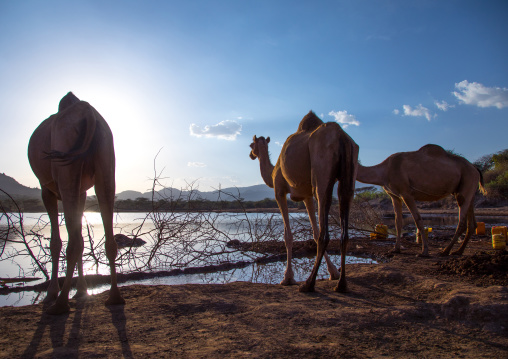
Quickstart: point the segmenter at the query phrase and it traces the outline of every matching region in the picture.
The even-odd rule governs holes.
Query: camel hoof
[[[428,258],[431,256],[427,253],[421,253],[417,255],[417,257],[422,258]]]
[[[44,299],[43,302],[45,304],[51,303],[55,301],[56,301],[56,300],[58,296],[57,294],[53,295],[48,294]]]
[[[124,298],[118,293],[114,294],[110,293],[110,295],[108,299],[106,300],[105,304],[106,306],[115,305],[123,305],[126,303]]]
[[[336,287],[334,289],[335,292],[343,293],[347,293],[348,291],[347,280],[346,282],[345,277],[341,277],[338,282]]]
[[[462,256],[463,252],[463,251],[458,250],[451,253],[451,255],[453,255]]]
[[[117,298],[113,298],[109,297],[106,301],[105,304],[106,306],[117,305],[125,305],[125,300],[123,297]]]
[[[395,254],[399,254],[401,253],[401,249],[399,248],[395,248],[389,252]]]
[[[70,311],[70,305],[67,303],[63,304],[59,304],[55,303],[46,310],[46,313],[50,315],[58,315],[62,314],[67,313]]]
[[[335,292],[342,293],[348,293],[349,291],[347,286],[345,283],[344,285],[338,284],[334,289]]]
[[[447,251],[442,251],[438,253],[438,256],[443,257],[445,257],[449,255],[449,252]]]
[[[88,297],[88,293],[85,289],[85,291],[77,291],[75,295],[71,298],[76,299],[81,299],[86,298]]]
[[[288,286],[295,285],[298,283],[292,278],[288,278],[290,279],[284,279],[284,280],[280,282],[280,285],[284,286]]]
[[[338,272],[336,273],[330,274],[329,280],[338,280],[340,277],[340,273]]]
[[[311,285],[307,283],[303,283],[299,288],[299,292],[306,293],[310,292],[314,292],[314,285]]]

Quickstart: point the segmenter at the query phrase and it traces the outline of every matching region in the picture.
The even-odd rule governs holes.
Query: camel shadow
[[[124,305],[115,305],[111,306],[107,306],[111,314],[111,318],[113,324],[117,330],[119,340],[121,345],[123,358],[133,358],[133,355],[130,346],[127,334],[126,327],[126,323],[127,321],[124,310]]]
[[[51,315],[47,314],[43,311],[34,333],[30,342],[23,353],[22,358],[34,358],[40,356],[41,345],[45,334],[49,329],[49,336],[54,356],[79,357],[79,350],[83,337],[82,328],[85,327],[89,317],[88,312],[91,305],[87,299],[76,300],[75,308],[71,309],[71,312],[59,315]],[[112,322],[117,330],[120,344],[122,349],[122,356],[125,358],[133,358],[126,330],[126,317],[124,311],[124,306],[108,306],[111,313]],[[68,331],[66,331],[67,322],[72,316],[72,322]],[[64,340],[67,332],[67,341]]]
[[[51,341],[51,345],[54,349],[63,347],[63,340],[65,332],[65,325],[70,315],[70,313],[54,316],[49,315],[43,312],[39,321],[37,324],[37,328],[34,333],[32,339],[25,350],[22,356],[24,358],[35,358],[39,347],[45,332],[49,326],[50,337]]]

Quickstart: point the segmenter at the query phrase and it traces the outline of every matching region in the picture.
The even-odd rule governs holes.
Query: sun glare
[[[87,225],[85,224],[96,225],[102,225],[102,218],[100,212],[85,212],[83,217],[82,222],[83,226]]]

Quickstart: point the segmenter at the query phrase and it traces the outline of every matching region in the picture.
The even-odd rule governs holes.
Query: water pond
[[[254,260],[260,254],[244,252],[227,251],[225,246],[218,248],[210,248],[210,243],[224,243],[234,238],[245,241],[269,235],[282,241],[283,226],[281,216],[277,214],[228,214],[214,215],[206,218],[205,222],[212,222],[213,233],[220,233],[219,237],[208,238],[204,241],[197,241],[193,250],[203,253],[225,251],[218,257],[214,257],[212,262],[200,259],[193,262],[193,266],[216,264],[228,261],[247,261],[252,263],[241,268],[198,274],[183,274],[122,283],[121,286],[135,284],[155,285],[200,284],[211,283],[222,284],[237,281],[274,284],[281,282],[286,265],[284,261],[261,264]],[[146,213],[118,213],[115,217],[115,233],[135,234],[151,243],[157,223],[147,218]],[[10,278],[26,276],[34,272],[33,264],[27,256],[6,259],[6,255],[13,251],[23,249],[20,243],[0,243],[0,250],[3,250],[3,255],[0,259],[0,278]],[[49,244],[50,229],[47,223],[47,215],[41,214],[26,214],[23,220],[25,232],[43,235],[42,243],[46,251]],[[27,291],[19,291],[0,296],[0,306],[18,306],[39,303],[44,298],[45,292]],[[127,258],[120,263],[119,273],[132,271],[132,260],[136,258],[144,258],[150,254],[147,246],[131,250],[128,255],[125,249],[120,250],[120,256]],[[426,226],[454,227],[457,223],[457,215],[432,215],[424,214],[423,219]],[[315,258],[298,258],[293,260],[296,281],[304,281],[309,274]],[[96,213],[87,213],[83,222],[93,229],[93,238],[100,238],[104,236],[101,223],[100,215]],[[104,262],[96,263],[85,262],[84,269],[86,274],[109,274],[109,268]],[[175,237],[199,237],[211,233],[208,226],[198,229],[191,227],[188,232],[175,233]],[[499,217],[477,216],[477,221],[482,221],[490,225],[507,225],[508,217]],[[292,228],[309,227],[306,213],[292,214]],[[364,263],[375,264],[376,262],[370,259],[348,257],[349,263]],[[89,294],[96,294],[109,289],[109,284],[89,288]],[[155,270],[166,270],[171,269],[172,262],[161,260]],[[326,266],[322,265],[317,278],[323,279],[328,277]],[[404,217],[404,226],[414,226],[414,222],[409,214]],[[65,228],[62,224],[60,231],[63,242],[67,241]],[[338,265],[341,257],[332,255],[332,261]],[[385,218],[385,223],[393,227],[393,218]],[[170,219],[177,223],[183,222],[182,216]],[[64,267],[62,263],[60,275],[64,275]],[[175,242],[170,242],[168,246],[176,246]],[[267,223],[271,224],[267,231]],[[34,283],[43,281],[42,278]],[[49,264],[45,266],[49,271]],[[4,224],[1,219],[0,226]],[[159,248],[165,253],[163,248]]]

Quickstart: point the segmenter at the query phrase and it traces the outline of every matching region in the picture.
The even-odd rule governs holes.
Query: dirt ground
[[[349,291],[346,295],[334,292],[335,281],[318,281],[315,293],[299,293],[298,287],[238,282],[222,285],[129,286],[120,288],[127,302],[125,306],[104,307],[107,292],[71,303],[71,313],[54,317],[43,313],[43,305],[0,308],[0,358],[43,358],[160,357],[183,358],[371,358],[385,357],[446,358],[508,358],[508,252],[493,251],[489,236],[474,236],[463,257],[438,257],[437,252],[451,237],[452,231],[435,231],[430,241],[431,258],[416,258],[421,248],[410,236],[404,240],[402,254],[389,254],[394,241],[371,241],[365,238],[352,238],[349,247],[351,254],[374,256],[381,263],[376,265],[356,264],[347,266]],[[330,250],[338,245],[332,241]]]

